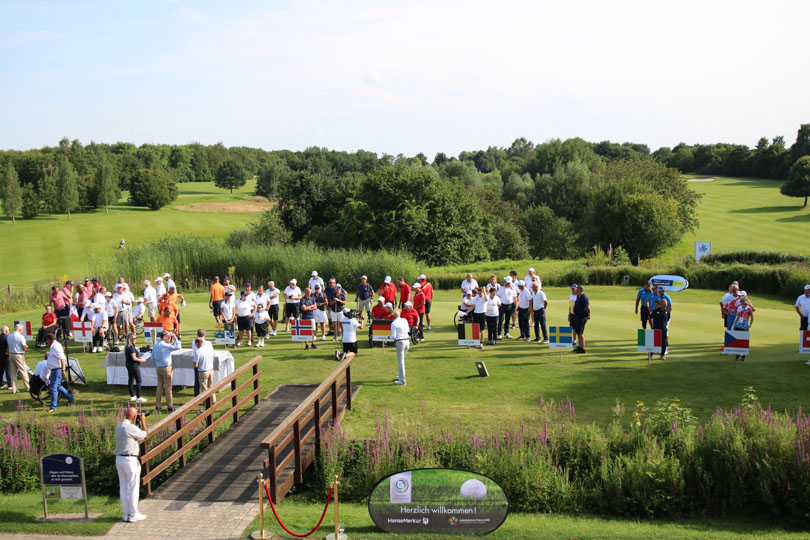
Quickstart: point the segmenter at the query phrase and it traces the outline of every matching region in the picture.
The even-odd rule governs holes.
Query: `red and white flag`
[[[799,354],[810,354],[810,331],[800,331],[800,337]]]
[[[23,333],[27,340],[33,340],[32,325],[30,321],[14,321],[15,328],[17,324],[22,325]]]
[[[75,342],[80,343],[92,343],[92,322],[88,321],[80,322],[74,321],[76,322],[72,322],[73,338]]]

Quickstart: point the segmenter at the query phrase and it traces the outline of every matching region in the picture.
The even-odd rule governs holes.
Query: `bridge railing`
[[[342,417],[344,410],[352,410],[352,399],[351,366],[355,357],[354,353],[349,353],[340,365],[290,414],[259,444],[268,452],[268,457],[264,462],[265,475],[269,480],[271,497],[274,503],[278,503],[295,483],[303,483],[303,474],[314,458],[320,455],[320,438],[321,426],[330,419],[334,423]],[[294,473],[279,484],[283,472],[294,459]],[[292,442],[293,446],[292,451],[282,458],[284,449]],[[314,439],[313,448],[306,450],[306,445]],[[345,399],[345,408],[339,412],[339,406]],[[312,425],[307,429],[311,421]]]
[[[206,438],[213,444],[216,429],[230,418],[236,423],[241,409],[251,400],[257,406],[263,386],[258,383],[262,372],[257,369],[262,356],[257,356],[211,387],[153,425],[149,426],[147,437],[140,443],[142,471],[141,483],[147,487],[147,494],[151,494],[153,480],[161,473],[178,461],[181,468],[187,463],[186,454]],[[149,462],[175,447],[173,452],[156,464]],[[230,392],[222,396],[216,394],[230,384]],[[251,390],[240,400],[239,395],[247,389]],[[246,375],[251,375],[239,385],[238,380]],[[194,434],[190,440],[184,440],[188,434]],[[222,414],[215,419],[215,415],[219,410]],[[173,426],[175,431],[168,432]],[[200,412],[197,407],[204,407]],[[218,401],[213,402],[215,395]]]

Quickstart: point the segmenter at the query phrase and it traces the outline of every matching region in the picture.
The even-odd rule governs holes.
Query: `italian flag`
[[[662,349],[662,334],[661,330],[656,330],[648,329],[650,330],[638,329],[638,352],[651,352],[660,353]]]

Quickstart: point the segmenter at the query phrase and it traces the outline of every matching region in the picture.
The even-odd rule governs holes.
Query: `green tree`
[[[59,163],[56,180],[59,201],[58,208],[60,212],[68,214],[69,220],[72,213],[79,205],[78,176],[69,160],[65,157],[62,157]]]
[[[10,159],[6,164],[3,176],[0,195],[3,197],[3,209],[5,214],[11,218],[13,223],[15,223],[15,217],[21,214],[22,202],[22,191],[19,181],[17,172]]]
[[[525,237],[521,230],[513,224],[498,218],[494,223],[492,227],[492,233],[493,241],[490,245],[490,249],[489,254],[491,259],[495,260],[508,259],[515,259],[520,260],[529,258],[529,253]]]
[[[535,183],[528,173],[521,175],[516,173],[512,173],[503,186],[503,199],[508,200],[515,201],[520,208],[525,208],[534,203],[535,189]]]
[[[536,259],[551,258],[566,259],[581,252],[580,238],[571,222],[566,219],[555,214],[553,210],[543,204],[526,210],[521,216],[521,223],[526,232],[529,253],[531,257]]]
[[[799,158],[791,167],[788,174],[788,180],[780,186],[780,192],[784,195],[792,197],[804,197],[804,202],[803,207],[807,207],[808,199],[810,195],[810,156],[805,155]]]
[[[258,175],[255,194],[269,198],[275,198],[278,191],[278,187],[284,183],[293,173],[284,160],[276,156],[272,156],[262,167]]]
[[[277,206],[261,213],[256,221],[249,223],[245,228],[235,231],[228,236],[227,243],[234,247],[240,247],[243,245],[285,245],[290,243],[292,239],[291,233],[284,226]]]
[[[43,171],[43,177],[40,182],[39,187],[39,195],[42,208],[49,216],[53,213],[58,212],[59,208],[59,195],[56,178],[56,168],[49,164]]]
[[[229,189],[232,194],[234,188],[238,188],[246,184],[247,177],[247,173],[243,167],[236,161],[228,158],[217,167],[214,182],[215,186],[224,189]]]
[[[144,169],[139,169],[134,172],[131,179],[130,202],[137,206],[144,206],[148,207],[152,210],[157,210],[177,199],[178,193],[178,189],[176,183],[163,171]]]
[[[40,213],[40,202],[39,197],[33,184],[27,184],[22,189],[22,194],[21,198],[22,202],[21,207],[22,217],[25,219],[33,219]]]
[[[99,160],[94,179],[96,199],[95,204],[103,207],[108,215],[108,205],[116,202],[120,196],[120,191],[117,177],[113,168],[107,159],[102,155]]]
[[[790,157],[791,163],[794,163],[803,156],[810,155],[810,124],[802,124],[798,130],[796,140],[790,148]]]

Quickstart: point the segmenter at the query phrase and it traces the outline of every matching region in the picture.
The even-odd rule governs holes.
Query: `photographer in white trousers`
[[[139,443],[147,436],[145,419],[145,415],[134,408],[127,408],[124,420],[116,426],[115,434],[116,438],[115,455],[120,487],[120,499],[123,510],[123,522],[134,522],[144,520],[146,516],[138,512],[139,489],[141,468],[138,456],[139,452]],[[142,428],[135,425],[136,419]]]

